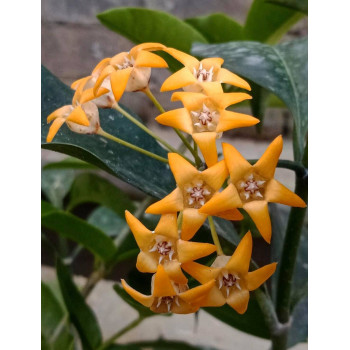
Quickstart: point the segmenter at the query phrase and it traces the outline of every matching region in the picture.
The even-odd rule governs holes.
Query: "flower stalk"
[[[220,243],[218,235],[216,231],[214,221],[212,216],[208,216],[208,220],[210,228],[213,241],[217,249],[217,254],[219,255],[223,255],[223,251]]]

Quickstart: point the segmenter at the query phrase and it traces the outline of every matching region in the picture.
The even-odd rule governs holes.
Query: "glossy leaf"
[[[94,313],[86,303],[83,297],[78,290],[72,279],[72,277],[67,267],[58,259],[56,269],[61,292],[72,323],[74,324],[80,336],[84,350],[95,350],[102,344],[102,335]]]
[[[185,19],[185,22],[189,24],[197,30],[206,38],[209,43],[221,43],[225,42],[243,40],[243,29],[241,25],[232,18],[222,13],[216,13],[206,16],[202,16],[190,18]]]
[[[67,157],[67,158],[61,161],[49,163],[44,166],[43,168],[44,170],[61,169],[83,170],[98,170],[98,168],[97,167],[93,165],[76,158],[72,157]]]
[[[214,57],[220,55],[225,61],[224,66],[230,70],[242,76],[251,80],[275,94],[284,101],[286,105],[292,113],[294,120],[294,133],[295,137],[294,148],[294,157],[296,161],[301,161],[303,153],[307,131],[307,39],[301,39],[273,46],[254,42],[234,42],[223,44],[208,45],[204,44],[195,44],[192,53],[204,57]]]
[[[66,209],[70,211],[81,204],[90,202],[106,206],[123,218],[125,214],[125,210],[134,211],[134,206],[128,196],[109,181],[95,174],[87,173],[83,173],[76,177],[71,188],[69,202]]]
[[[308,0],[266,0],[270,3],[271,3],[289,8],[308,14]]]
[[[49,72],[46,68],[42,68],[42,147],[48,149],[70,155],[94,165],[120,178],[126,182],[155,197],[162,198],[175,187],[175,183],[167,165],[102,137],[97,135],[85,135],[74,133],[65,125],[63,125],[51,144],[46,142],[46,137],[49,127],[46,122],[46,117],[57,108],[70,103],[73,95],[72,91]],[[107,132],[147,150],[167,158],[167,152],[159,146],[155,140],[128,120],[115,110],[100,110],[101,127]],[[153,176],[156,172],[157,177]]]
[[[42,226],[46,228],[54,231],[66,238],[68,238],[80,244],[104,261],[108,262],[114,257],[117,251],[112,239],[99,229],[91,225],[84,220],[81,219],[76,216],[61,210],[56,210],[46,202],[42,202],[42,217],[41,215]]]
[[[63,309],[48,285],[42,282],[41,285],[41,325],[42,345],[42,349],[56,350],[60,350],[64,349],[69,350],[73,350],[74,346],[74,339],[72,334],[69,329],[68,319],[68,315]]]

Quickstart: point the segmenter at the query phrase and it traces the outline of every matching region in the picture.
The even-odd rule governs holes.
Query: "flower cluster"
[[[252,165],[230,144],[223,143],[223,160],[218,159],[216,140],[227,130],[255,125],[260,120],[248,115],[226,109],[230,106],[251,98],[249,94],[242,92],[224,93],[222,83],[250,91],[250,85],[242,78],[222,67],[223,58],[207,58],[200,61],[185,53],[158,43],[143,43],[127,51],[101,61],[90,75],[74,82],[71,87],[76,90],[71,106],[60,107],[48,117],[48,122],[54,121],[50,128],[47,140],[51,141],[64,121],[72,131],[83,133],[101,133],[98,112],[98,108],[116,108],[124,92],[141,91],[152,97],[148,86],[152,68],[167,68],[167,62],[152,51],[163,51],[182,63],[184,67],[167,78],[161,88],[163,92],[181,88],[185,91],[172,93],[171,101],[181,101],[183,107],[162,113],[156,119],[159,123],[182,131],[192,136],[194,144],[199,147],[206,164],[205,170],[187,160],[177,152],[168,153],[168,162],[177,186],[170,194],[147,208],[145,213],[161,215],[159,222],[154,231],[148,230],[131,212],[126,212],[126,219],[140,250],[136,266],[140,272],[153,274],[150,295],[141,294],[122,280],[123,287],[130,296],[156,313],[193,313],[201,307],[220,306],[226,303],[239,313],[244,313],[248,306],[250,292],[260,287],[276,270],[276,262],[249,272],[252,249],[252,237],[250,232],[246,233],[231,256],[223,255],[212,216],[238,221],[243,219],[242,209],[248,214],[267,243],[271,242],[271,225],[268,208],[268,201],[299,207],[306,206],[302,199],[273,178],[283,144],[281,135],[277,137],[268,147],[258,162]],[[190,241],[208,218],[215,245]],[[210,267],[194,261],[214,253],[218,255]],[[190,290],[186,273],[200,284]]]

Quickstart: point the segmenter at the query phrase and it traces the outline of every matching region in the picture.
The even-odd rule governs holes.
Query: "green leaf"
[[[86,303],[83,297],[78,290],[72,279],[71,275],[67,267],[58,259],[57,262],[57,275],[59,282],[61,292],[72,323],[74,324],[80,336],[84,350],[95,350],[102,344],[102,335],[94,313]]]
[[[308,0],[266,0],[270,3],[271,3],[289,8],[308,14]]]
[[[68,316],[61,306],[51,290],[43,281],[41,284],[41,327],[42,345],[42,349],[56,350],[60,350],[64,349],[69,350],[73,350],[74,346],[74,339],[69,329]]]
[[[124,7],[126,8],[118,8],[106,11],[97,15],[97,18],[108,28],[122,35],[137,44],[145,42],[158,42],[168,46],[173,47],[186,52],[190,51],[193,42],[207,42],[203,35],[191,26],[180,19],[174,16],[162,11],[140,8]]]
[[[294,24],[303,17],[303,14],[291,9],[286,8],[270,3],[266,0],[255,0],[249,10],[244,27],[244,34],[245,40],[258,41],[263,43],[276,44],[288,30]]]
[[[233,19],[226,15],[222,13],[214,13],[214,14],[185,19],[185,22],[189,24],[193,27],[205,37],[209,43],[220,43],[232,41],[244,40],[243,33],[243,29],[241,25]]]
[[[71,211],[80,204],[90,202],[106,206],[116,212],[120,217],[124,217],[125,214],[125,210],[133,211],[135,207],[129,198],[125,194],[109,181],[95,174],[85,173],[76,177],[71,188],[69,204],[67,206],[67,210]]]
[[[83,170],[95,170],[99,169],[95,166],[73,157],[67,157],[67,158],[63,160],[58,162],[54,162],[46,164],[43,168],[45,170],[62,169]]]
[[[109,262],[115,255],[117,251],[112,239],[99,229],[91,225],[85,221],[71,214],[61,210],[55,210],[49,203],[42,202],[42,217],[41,215],[42,226],[46,228],[54,231],[66,238],[76,241],[104,261]]]
[[[49,201],[56,207],[62,209],[63,207],[63,199],[68,193],[74,180],[75,172],[72,170],[43,170],[41,176],[41,188],[43,192]]]
[[[47,69],[42,67],[42,147],[70,155],[94,165],[118,177],[126,182],[155,197],[162,198],[174,189],[175,184],[168,165],[151,158],[97,135],[85,135],[74,133],[65,125],[62,126],[52,143],[46,143],[46,137],[49,127],[46,122],[46,117],[56,109],[71,102],[73,94],[70,89],[51,74]],[[167,158],[167,153],[154,139],[132,123],[115,110],[100,110],[101,125],[104,130],[120,138],[147,150]]]
[[[300,301],[296,306],[293,311],[292,316],[292,323],[288,338],[288,348],[289,348],[301,342],[306,342],[308,338],[308,298],[306,297]]]
[[[230,70],[249,79],[270,91],[283,100],[293,115],[294,121],[294,133],[295,137],[294,146],[294,157],[296,161],[301,161],[303,153],[307,131],[307,41],[306,38],[272,46],[255,42],[234,42],[223,44],[208,45],[202,44],[195,44],[192,50],[194,54],[204,57],[214,57],[219,56],[225,59],[224,66]]]

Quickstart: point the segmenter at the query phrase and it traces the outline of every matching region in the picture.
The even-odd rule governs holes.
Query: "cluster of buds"
[[[222,67],[223,58],[208,58],[201,61],[181,51],[156,43],[145,43],[101,61],[90,75],[73,83],[72,88],[76,90],[71,106],[62,107],[48,116],[48,122],[55,120],[49,131],[48,142],[52,139],[64,121],[75,132],[95,133],[100,128],[97,107],[110,108],[116,105],[125,91],[146,91],[153,68],[167,68],[165,60],[151,51],[164,51],[182,63],[184,67],[167,78],[161,88],[163,92],[181,88],[185,91],[172,93],[171,101],[181,101],[183,108],[168,111],[155,118],[161,124],[175,128],[191,135],[203,155],[207,168],[201,171],[177,153],[168,153],[169,166],[178,186],[170,194],[147,208],[145,213],[161,215],[158,225],[152,232],[130,213],[126,211],[126,220],[140,249],[136,267],[140,272],[153,274],[150,295],[145,295],[135,290],[122,279],[122,284],[127,293],[140,303],[157,313],[193,313],[201,307],[220,306],[226,303],[239,313],[244,313],[248,306],[250,291],[255,290],[273,274],[276,268],[276,262],[249,272],[252,249],[252,237],[250,232],[246,233],[231,256],[224,255],[218,242],[213,244],[190,241],[207,219],[215,216],[230,220],[243,220],[242,209],[246,211],[267,243],[271,242],[271,225],[267,202],[272,202],[299,207],[305,207],[304,201],[274,178],[275,169],[283,147],[282,137],[278,136],[269,146],[258,162],[252,165],[230,144],[223,143],[223,158],[219,162],[216,141],[227,130],[255,125],[260,121],[252,116],[227,110],[228,107],[251,98],[249,94],[241,92],[223,93],[222,82],[250,91],[250,85],[242,78]],[[194,261],[214,253],[218,255],[211,267],[200,264]],[[185,272],[193,277],[200,284],[190,290]],[[221,190],[226,180],[228,185]]]

